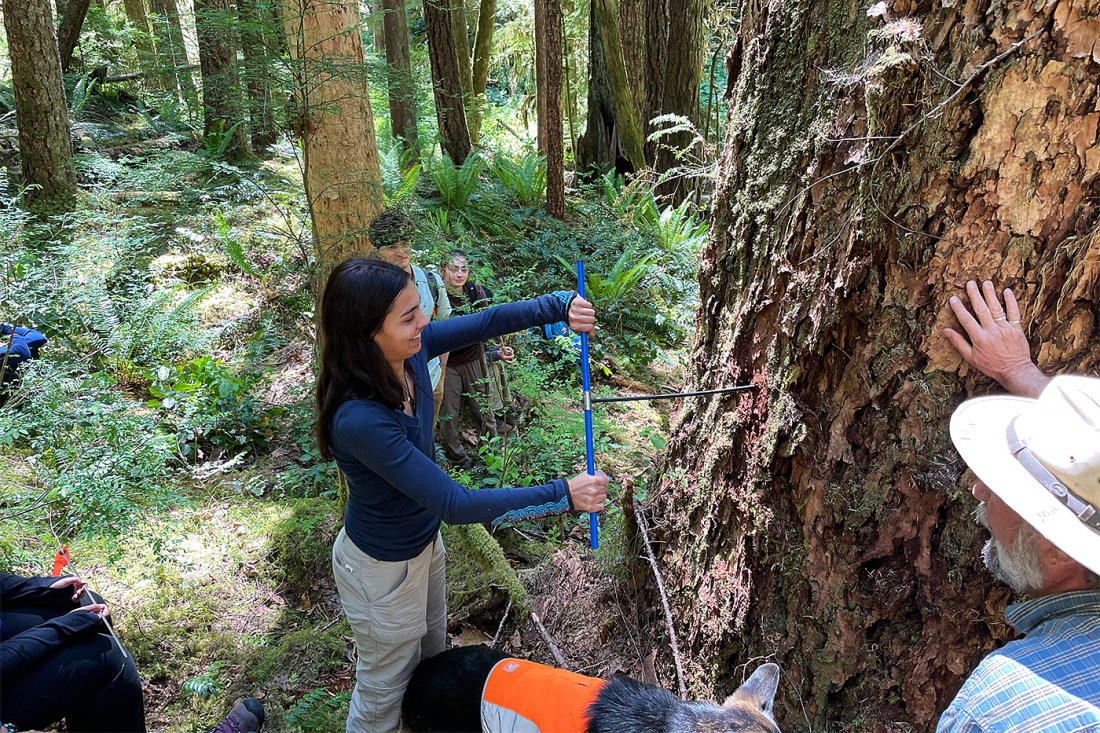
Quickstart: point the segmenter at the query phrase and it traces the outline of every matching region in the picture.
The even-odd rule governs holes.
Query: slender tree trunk
[[[571,78],[572,73],[569,62],[571,55],[571,51],[568,36],[563,34],[563,81],[564,101],[569,132],[570,150],[574,158],[574,162],[576,166],[577,144],[577,139],[575,127],[576,105]]]
[[[183,34],[176,0],[151,0],[152,24],[157,45],[157,51],[162,63],[170,65],[171,69],[164,70],[179,90],[180,99],[187,103],[189,109],[197,109],[199,105],[197,91],[192,78],[192,72],[183,68],[190,65]]]
[[[485,95],[488,79],[492,39],[496,16],[496,0],[481,0],[474,46],[472,72],[472,93],[474,97],[472,107],[477,114],[469,119],[472,139],[478,139],[480,131],[482,109],[488,104]]]
[[[71,0],[60,9],[61,19],[58,31],[58,42],[61,68],[63,72],[67,71],[71,62],[73,53],[78,42],[87,12],[90,6],[91,0]]]
[[[368,20],[368,25],[370,29],[373,47],[372,49],[375,54],[382,55],[385,53],[385,44],[384,21],[385,3],[381,0],[372,0],[369,6],[370,10]]]
[[[204,135],[220,134],[230,137],[224,147],[224,155],[229,160],[242,160],[251,157],[251,147],[236,59],[237,43],[233,28],[234,15],[229,0],[195,0],[196,27],[198,34],[200,62],[203,85]]]
[[[26,201],[34,207],[66,207],[71,205],[77,191],[72,165],[72,147],[66,97],[62,80],[61,67],[51,8],[49,0],[3,0],[2,7],[11,66],[19,144],[19,155]]]
[[[595,7],[610,87],[621,154],[635,171],[645,168],[644,145],[640,126],[635,111],[634,101],[625,66],[616,0],[592,0]]]
[[[385,41],[387,63],[388,97],[392,134],[402,141],[403,148],[411,155],[411,162],[415,162],[418,157],[415,81],[412,75],[405,0],[383,0]]]
[[[718,58],[722,48],[720,44],[717,44],[709,62],[709,74],[707,90],[707,99],[705,108],[703,112],[703,121],[702,138],[709,143],[710,141],[710,132],[712,113],[712,108],[715,113],[713,116],[716,118],[715,130],[716,136],[719,132],[720,122],[717,118],[717,93],[715,87],[715,80]]]
[[[277,140],[277,129],[274,118],[274,108],[269,80],[273,69],[274,55],[274,44],[269,41],[276,33],[270,14],[264,12],[255,0],[237,0],[237,8],[241,22],[240,33],[243,62],[242,72],[247,90],[251,141],[254,146],[267,147]]]
[[[703,18],[704,0],[669,0],[669,23],[667,56],[660,114],[675,114],[687,118],[698,126],[700,101],[700,86],[705,45]],[[665,173],[677,165],[676,153],[691,144],[692,136],[688,131],[661,138],[658,146],[655,166],[658,173]],[[678,175],[659,187],[659,192],[672,197],[675,202],[681,199],[690,189],[690,182]]]
[[[544,3],[534,1],[533,12],[534,41],[535,82],[536,92],[535,99],[536,121],[536,145],[538,153],[546,155],[547,147],[545,118],[547,114],[546,105],[546,93],[544,87],[547,78],[546,59],[546,7]]]
[[[451,3],[459,0],[428,0],[424,5],[424,18],[426,27],[434,94],[442,148],[455,165],[461,165],[471,151],[471,142],[464,109],[460,74],[451,22]]]
[[[743,3],[739,35],[744,54],[729,115],[709,242],[702,253],[698,320],[688,390],[754,381],[754,393],[684,400],[673,420],[667,458],[649,499],[658,562],[671,603],[692,695],[706,697],[732,688],[741,663],[772,657],[786,670],[775,712],[784,731],[825,730],[860,718],[862,731],[930,730],[977,660],[1009,635],[1000,613],[1010,594],[981,568],[980,548],[987,535],[969,516],[975,505],[948,436],[950,412],[965,396],[998,390],[989,380],[963,368],[941,329],[957,325],[947,303],[973,277],[1014,289],[1041,368],[1094,374],[1100,366],[1100,235],[1096,194],[1100,173],[1096,110],[1100,104],[1090,0],[1067,0],[1020,15],[1018,6],[950,7],[904,0],[891,8],[921,33],[903,38],[847,0]],[[663,634],[664,619],[653,617],[650,633]]]
[[[314,298],[319,307],[328,275],[336,265],[350,257],[374,251],[368,236],[369,223],[383,208],[382,182],[369,93],[357,0],[284,0],[283,19],[293,66],[298,108],[297,130],[302,142],[305,187],[310,209],[317,264]]]
[[[545,77],[537,86],[539,94],[545,95],[544,104],[540,105],[539,138],[544,141],[547,166],[547,211],[552,217],[564,219],[564,176],[562,106],[561,101],[562,79],[562,45],[563,23],[560,0],[535,0],[537,15],[540,4],[543,23],[543,33],[536,41],[545,44],[541,52]]]
[[[143,71],[152,71],[155,63],[151,41],[152,39],[144,0],[124,0],[124,8],[130,26],[137,32],[136,39],[136,47],[140,65]]]
[[[657,151],[656,143],[648,140],[648,133],[652,132],[651,120],[661,114],[662,98],[665,81],[665,72],[668,49],[669,7],[669,0],[644,0],[646,9],[644,20],[645,28],[645,49],[646,69],[645,74],[643,115],[641,121],[646,132],[646,160],[651,163],[655,162]]]

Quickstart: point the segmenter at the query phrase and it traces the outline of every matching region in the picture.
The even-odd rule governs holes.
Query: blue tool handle
[[[586,466],[588,475],[594,476],[595,468],[593,427],[591,405],[590,376],[588,334],[581,332],[581,360],[584,406],[585,434],[586,438]],[[599,522],[597,512],[592,512],[589,517],[590,521],[590,545],[592,549],[598,549],[599,543]],[[583,261],[577,261],[578,293],[580,297],[585,298],[585,274]]]

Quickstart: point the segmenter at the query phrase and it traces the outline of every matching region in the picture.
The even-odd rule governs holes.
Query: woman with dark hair
[[[433,399],[426,361],[433,356],[525,328],[566,320],[572,329],[586,333],[594,328],[595,312],[589,302],[571,293],[556,293],[430,324],[420,309],[417,288],[404,270],[380,261],[355,259],[339,264],[328,279],[321,306],[321,369],[317,387],[319,444],[322,455],[336,462],[347,478],[349,493],[344,525],[333,547],[333,569],[343,608],[355,635],[358,653],[356,682],[346,727],[349,733],[397,731],[403,693],[417,661],[444,651],[446,638],[445,553],[439,534],[440,523],[502,523],[575,510],[591,512],[603,509],[608,479],[603,472],[522,488],[468,490],[456,483],[432,461]]]

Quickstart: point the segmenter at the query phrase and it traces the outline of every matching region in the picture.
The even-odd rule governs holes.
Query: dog
[[[485,646],[456,647],[420,662],[412,676],[403,701],[404,723],[415,733],[780,733],[771,713],[779,679],[779,666],[765,663],[722,704],[683,701],[664,690],[620,675],[606,681],[511,657]]]

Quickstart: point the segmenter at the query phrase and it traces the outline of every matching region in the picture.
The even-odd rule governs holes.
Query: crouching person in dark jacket
[[[0,373],[0,405],[4,404],[11,391],[17,387],[19,382],[19,370],[25,362],[39,357],[39,352],[47,343],[46,337],[40,332],[32,329],[0,323]]]
[[[128,733],[145,731],[142,688],[136,666],[106,628],[109,611],[101,598],[93,597],[76,576],[29,578],[0,573],[0,722],[20,730],[45,727],[65,718],[68,730],[77,733],[103,732]]]

